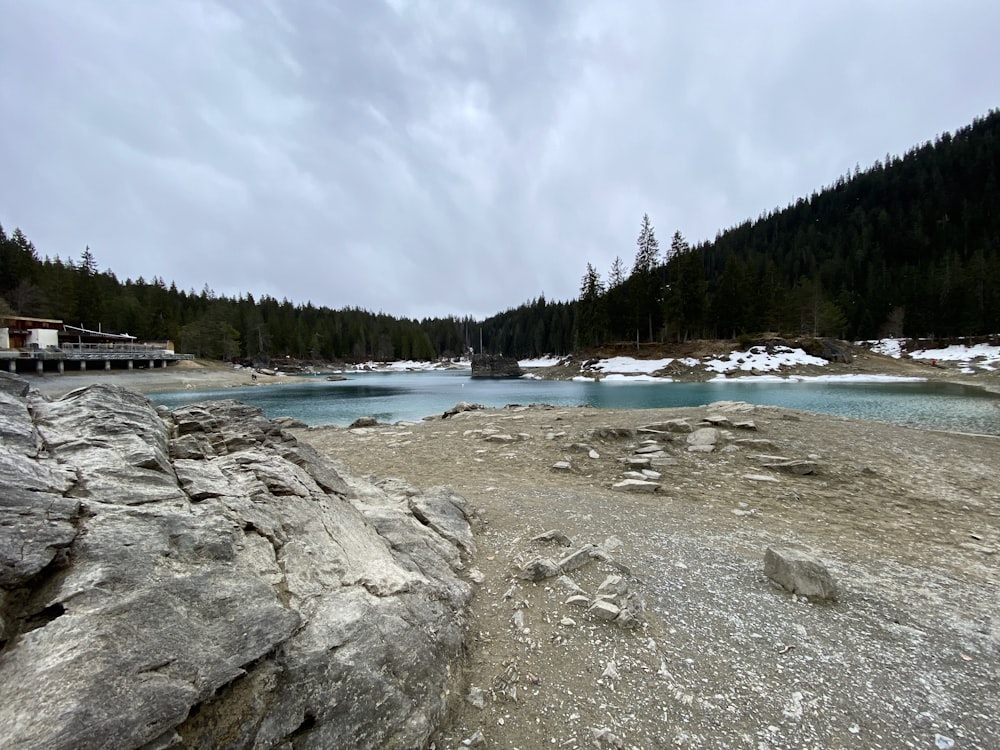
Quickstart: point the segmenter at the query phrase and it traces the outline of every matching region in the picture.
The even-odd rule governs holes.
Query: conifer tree
[[[640,328],[644,321],[648,326],[648,340],[653,341],[653,317],[658,311],[659,284],[653,273],[659,261],[659,245],[648,214],[644,214],[640,233],[636,241],[637,250],[630,280],[630,287],[632,294],[632,304],[636,319],[636,337],[638,342]]]

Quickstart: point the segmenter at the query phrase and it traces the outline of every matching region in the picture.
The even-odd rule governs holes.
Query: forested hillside
[[[994,111],[965,128],[912,149],[901,157],[888,156],[868,169],[843,176],[830,187],[720,233],[713,241],[689,248],[678,231],[665,254],[653,265],[642,257],[659,252],[646,218],[640,232],[635,266],[627,280],[613,273],[607,283],[588,265],[577,306],[579,341],[584,344],[610,340],[716,338],[769,331],[793,335],[831,335],[853,340],[882,335],[947,337],[1000,332],[1000,112]]]
[[[826,335],[855,339],[884,335],[949,337],[1000,332],[1000,112],[994,111],[969,126],[845,176],[825,189],[718,234],[714,240],[691,247],[678,230],[662,253],[651,218],[643,216],[630,269],[619,257],[604,276],[588,263],[576,301],[547,302],[543,296],[482,321],[455,317],[417,321],[351,308],[337,309],[263,297],[219,297],[209,289],[183,291],[159,278],[119,281],[112,271],[100,271],[89,247],[76,260],[42,255],[18,228],[9,235],[0,226],[0,312],[61,319],[70,324],[132,334],[144,339],[172,339],[183,351],[210,358],[266,360],[275,357],[352,361],[432,358],[458,355],[472,348],[521,357],[570,351],[618,341],[675,341],[696,338],[725,338],[768,332],[790,335]]]

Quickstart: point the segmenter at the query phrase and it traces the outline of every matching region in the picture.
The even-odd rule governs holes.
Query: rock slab
[[[158,413],[144,397],[110,385],[89,386],[53,402],[13,383],[1,389],[0,434],[18,438],[0,442],[0,734],[6,748],[33,749],[179,747],[279,748],[409,748],[425,746],[459,688],[456,667],[464,649],[463,612],[473,590],[465,567],[474,547],[463,500],[452,494],[409,492],[402,498],[344,474],[253,408],[231,401],[204,403]]]

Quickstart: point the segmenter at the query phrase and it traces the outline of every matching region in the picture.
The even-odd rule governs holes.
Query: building
[[[114,367],[123,368],[166,366],[184,359],[193,359],[193,355],[177,354],[171,341],[141,342],[134,336],[65,325],[62,321],[18,316],[0,316],[0,364],[5,364],[8,372],[31,371],[41,375],[46,369],[62,373],[68,362],[82,370],[88,369],[88,362],[110,370]]]

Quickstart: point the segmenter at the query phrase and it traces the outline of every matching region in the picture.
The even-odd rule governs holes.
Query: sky
[[[158,277],[179,287],[234,297],[248,294],[336,308],[357,307],[401,317],[467,316],[481,319],[544,295],[550,301],[577,298],[588,261],[606,278],[616,255],[631,269],[643,214],[648,213],[662,248],[677,230],[692,244],[833,183],[840,176],[969,124],[1000,104],[1000,4],[987,0],[841,0],[837,2],[597,0],[0,0],[0,223],[8,234],[19,226],[43,256],[78,259],[88,245],[101,270],[111,269],[120,280]]]

